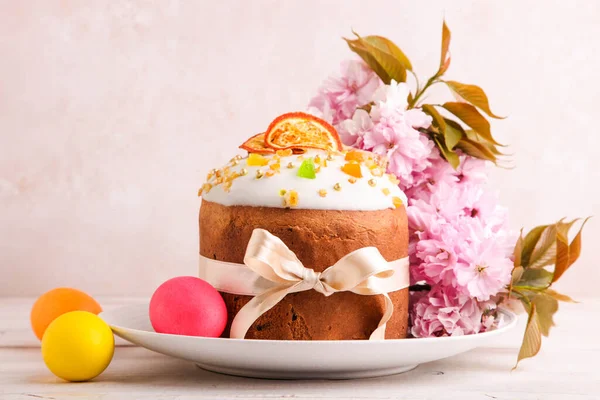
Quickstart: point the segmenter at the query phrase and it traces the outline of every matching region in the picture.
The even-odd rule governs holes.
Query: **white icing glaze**
[[[386,174],[380,177],[374,177],[368,167],[364,165],[360,165],[363,178],[357,178],[355,183],[349,183],[350,176],[340,169],[346,162],[343,154],[336,154],[326,167],[321,167],[314,180],[296,176],[302,161],[298,160],[297,154],[280,158],[280,173],[276,173],[271,177],[264,176],[260,179],[256,179],[256,173],[259,169],[263,172],[269,171],[269,166],[247,166],[247,158],[240,159],[238,165],[227,164],[232,172],[239,172],[244,167],[249,174],[233,179],[229,193],[225,191],[222,184],[214,185],[209,191],[202,194],[203,199],[227,206],[239,205],[281,208],[286,207],[279,192],[283,189],[287,191],[294,190],[298,192],[298,205],[291,208],[302,209],[355,210],[380,210],[395,207],[393,203],[393,197],[399,197],[405,205],[407,201],[406,195],[389,178]],[[320,150],[311,150],[303,155],[304,159],[318,155],[324,160],[327,156],[327,152]],[[320,189],[325,189],[327,193],[324,198],[319,195]],[[368,185],[371,178],[376,180],[376,186]],[[333,190],[336,183],[341,185],[341,191]],[[294,164],[294,168],[286,168],[289,162]],[[272,155],[263,155],[271,162]],[[387,196],[383,191],[384,187],[390,191]],[[207,183],[214,182],[214,176]]]

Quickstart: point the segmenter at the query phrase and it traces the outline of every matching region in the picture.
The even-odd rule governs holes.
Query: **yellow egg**
[[[42,353],[44,361],[52,373],[61,378],[70,381],[83,381],[92,379],[104,371],[112,359],[114,351],[114,337],[110,328],[101,318],[94,314],[86,311],[73,311],[64,314],[55,319],[47,328],[42,339]]]

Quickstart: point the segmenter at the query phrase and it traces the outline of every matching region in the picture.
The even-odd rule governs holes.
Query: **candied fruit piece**
[[[313,158],[309,158],[305,160],[304,160],[298,170],[297,175],[299,177],[309,179],[315,179],[316,177],[316,172],[314,163],[312,159]]]
[[[263,156],[259,154],[255,153],[250,153],[248,157],[247,164],[249,166],[265,166],[268,164],[268,160]]]
[[[362,178],[362,174],[361,169],[359,164],[351,163],[345,163],[341,168],[343,172],[353,177],[360,178]]]
[[[279,192],[279,196],[284,197],[287,192],[287,190],[283,189],[282,188]]]
[[[392,199],[394,206],[397,208],[401,207],[403,204],[402,200],[398,197],[394,196]]]
[[[290,207],[296,207],[298,204],[298,193],[294,190],[290,190],[289,192],[289,196],[288,203]]]
[[[346,152],[345,159],[347,161],[356,161],[361,162],[365,160],[365,156],[364,152],[353,150]]]
[[[293,153],[292,149],[287,149],[283,150],[278,150],[277,149],[276,154],[281,157],[291,156]]]
[[[279,171],[280,169],[280,163],[275,163],[270,165],[270,169],[274,171]]]
[[[314,162],[316,165],[320,165],[321,163],[321,157],[318,155],[317,154],[314,158]]]
[[[379,169],[378,167],[371,170],[371,174],[376,177],[380,177],[383,176],[384,171],[380,168]]]

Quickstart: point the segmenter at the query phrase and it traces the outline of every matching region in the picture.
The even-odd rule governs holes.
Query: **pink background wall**
[[[244,138],[265,128],[273,117],[285,111],[303,109],[320,82],[338,67],[339,60],[352,56],[340,36],[349,36],[351,27],[363,34],[381,34],[394,40],[406,51],[423,78],[434,71],[438,62],[441,22],[444,15],[453,33],[451,78],[483,86],[489,94],[494,110],[510,117],[493,125],[499,140],[511,144],[515,170],[493,170],[492,183],[499,189],[502,202],[511,209],[511,224],[516,228],[599,212],[600,140],[598,128],[600,52],[598,48],[600,5],[597,1],[530,1],[525,8],[522,1],[237,1],[88,1],[0,1],[0,295],[36,295],[55,286],[70,285],[97,295],[149,295],[158,284],[171,276],[195,273],[197,258],[197,190],[208,170],[231,158]],[[576,269],[566,274],[560,286],[576,298],[594,293],[600,279],[597,250],[600,233],[599,222],[591,220],[584,239],[584,254]]]

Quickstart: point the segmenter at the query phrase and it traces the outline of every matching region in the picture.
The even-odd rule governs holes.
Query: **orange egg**
[[[76,289],[68,288],[56,288],[45,293],[36,300],[31,311],[30,319],[33,330],[36,336],[41,340],[48,325],[55,319],[61,315],[71,311],[87,311],[98,315],[102,310],[101,306],[91,297],[85,293]]]

